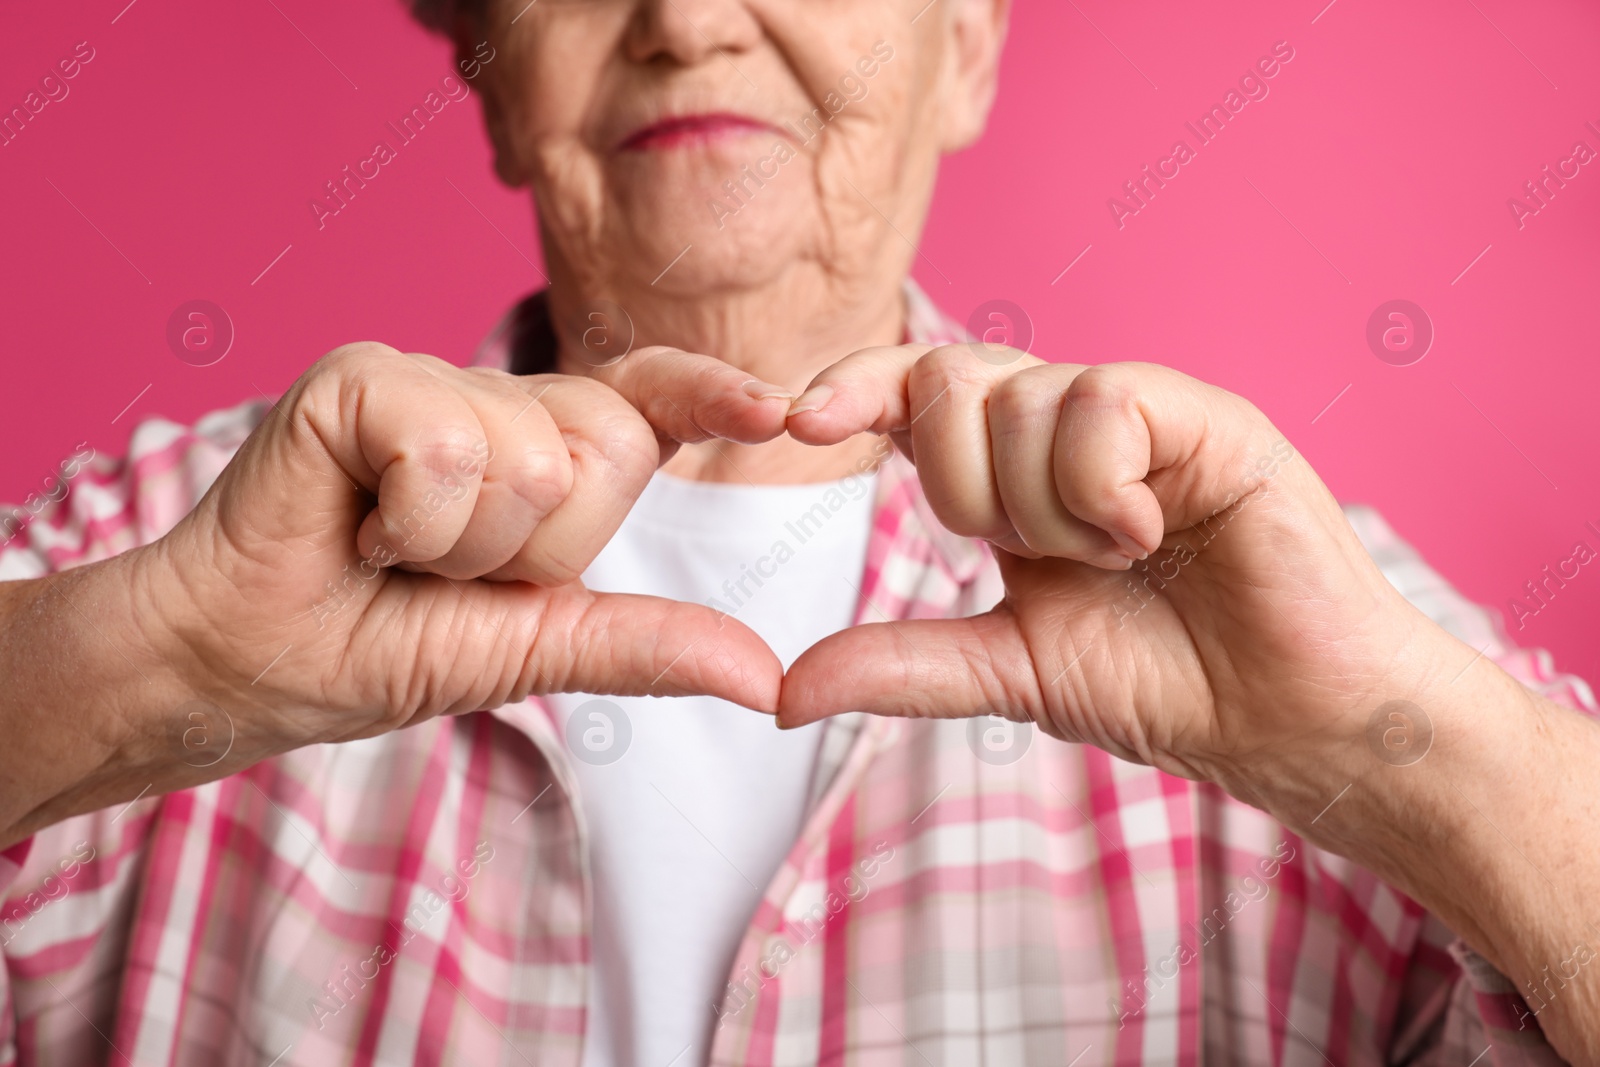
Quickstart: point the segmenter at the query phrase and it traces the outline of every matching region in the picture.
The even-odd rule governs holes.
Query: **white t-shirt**
[[[549,697],[575,759],[580,807],[589,831],[593,894],[593,967],[583,1067],[694,1067],[705,1062],[734,953],[771,877],[798,837],[804,820],[822,724],[780,732],[770,717],[714,698],[598,698],[573,694]],[[761,486],[697,483],[658,473],[583,579],[594,590],[648,594],[711,605],[748,625],[770,645],[786,667],[816,640],[852,624],[870,531],[874,481],[871,475],[812,485]]]

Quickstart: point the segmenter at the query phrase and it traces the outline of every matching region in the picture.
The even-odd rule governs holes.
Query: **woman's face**
[[[690,296],[759,288],[808,269],[834,286],[904,276],[927,206],[939,155],[976,139],[993,94],[995,58],[1003,32],[1005,0],[668,0],[491,0],[486,35],[497,53],[479,79],[502,179],[534,189],[551,271],[590,295],[610,295],[649,286],[662,295]],[[476,28],[457,33],[463,57],[474,54]]]

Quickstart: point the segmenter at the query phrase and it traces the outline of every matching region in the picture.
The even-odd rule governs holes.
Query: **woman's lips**
[[[709,113],[674,117],[661,120],[639,129],[628,135],[618,146],[618,151],[641,151],[672,148],[761,132],[777,132],[776,127],[744,116],[728,113]]]

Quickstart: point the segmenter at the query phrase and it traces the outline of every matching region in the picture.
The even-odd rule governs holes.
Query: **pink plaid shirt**
[[[743,936],[721,1004],[708,1006],[713,1065],[1219,1064],[1558,1063],[1519,993],[1413,901],[1219,791],[1053,739],[986,720],[937,722],[844,715],[827,724],[806,822]],[[206,786],[69,819],[0,854],[0,1064],[580,1064],[591,951],[586,832],[562,729],[538,699],[522,705],[434,721],[372,740],[298,750]],[[0,555],[0,579],[35,577],[154,541],[192,507],[267,410],[255,401],[184,428],[155,419],[137,428],[126,460],[95,459]],[[908,464],[894,459],[882,471],[858,618],[933,618],[981,610],[999,591],[988,551],[939,528]],[[1553,670],[1547,654],[1514,648],[1494,615],[1463,600],[1368,508],[1346,514],[1390,580],[1426,613],[1542,694],[1593,713],[1588,687]],[[909,335],[932,342],[960,336],[915,290]],[[505,364],[507,343],[492,339],[478,361]]]

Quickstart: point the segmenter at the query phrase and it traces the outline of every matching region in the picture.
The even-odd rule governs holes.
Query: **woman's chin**
[[[623,213],[622,225],[613,233],[622,245],[610,261],[635,264],[634,274],[653,288],[675,294],[729,292],[760,287],[779,276],[803,253],[807,214],[774,201],[770,204],[749,204],[738,213],[717,217],[691,196],[653,198],[656,203]]]
[[[689,298],[697,296],[714,297],[761,289],[776,281],[796,258],[765,244],[730,242],[722,245],[694,245],[673,268],[657,281],[654,287],[675,296]],[[700,255],[703,246],[706,254]]]

